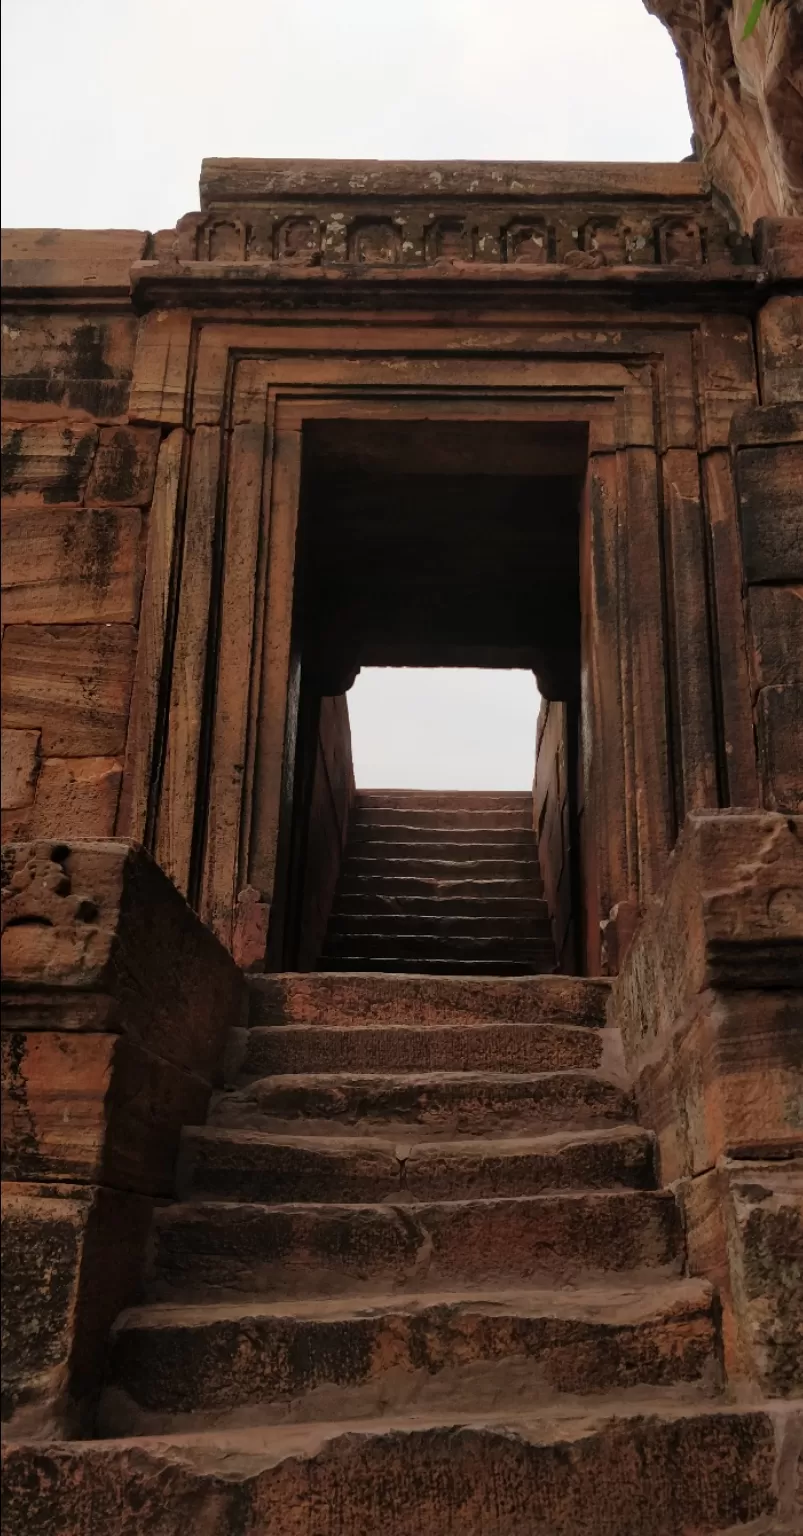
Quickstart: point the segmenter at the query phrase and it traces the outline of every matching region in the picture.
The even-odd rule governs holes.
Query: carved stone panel
[[[401,251],[402,237],[400,229],[392,222],[387,220],[366,223],[361,221],[352,227],[349,233],[349,257],[351,261],[372,265],[397,264],[401,259]]]

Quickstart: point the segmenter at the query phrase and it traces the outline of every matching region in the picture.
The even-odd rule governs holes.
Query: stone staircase
[[[528,793],[492,793],[364,791],[358,794],[350,822],[349,841],[320,962],[320,969],[425,974],[536,974],[555,970],[555,955],[532,827],[532,796]]]
[[[684,1274],[684,1238],[674,1195],[657,1187],[652,1137],[636,1125],[617,1035],[604,1026],[606,983],[561,977],[469,978],[320,974],[253,979],[250,1024],[231,1039],[227,1089],[215,1098],[206,1125],[184,1131],[178,1201],[157,1211],[146,1299],[115,1325],[97,1441],[26,1448],[18,1476],[47,1492],[35,1536],[187,1536],[614,1536],[685,1536],[740,1530],[769,1511],[774,1444],[766,1416],[719,1400],[717,1312],[710,1286]],[[6,1473],[14,1489],[14,1452]]]

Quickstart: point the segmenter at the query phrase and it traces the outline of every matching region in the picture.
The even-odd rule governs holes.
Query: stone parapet
[[[123,840],[10,845],[3,849],[2,947],[3,999],[2,1037],[4,1257],[11,1279],[4,1292],[3,1415],[18,1432],[48,1434],[79,1430],[98,1387],[108,1327],[121,1308],[136,1299],[154,1197],[170,1196],[181,1125],[203,1121],[212,1088],[221,1078],[223,1046],[229,1029],[240,1021],[243,979],[227,952],[201,924],[157,865],[142,849]]]
[[[689,1263],[718,1285],[722,1300],[726,1368],[730,1381],[775,1395],[792,1395],[803,1387],[803,858],[803,820],[798,817],[734,812],[691,816],[672,855],[664,887],[644,913],[611,996],[608,1021],[621,1027],[626,1058],[633,1074],[642,1122],[657,1133],[663,1182],[676,1185],[686,1212]]]

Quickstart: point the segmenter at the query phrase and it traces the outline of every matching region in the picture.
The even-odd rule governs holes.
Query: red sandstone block
[[[201,923],[154,861],[143,851],[122,840],[19,845],[5,851],[8,882],[4,889],[2,950],[5,1028],[21,1031],[112,1031],[125,1034],[147,1051],[209,1083],[219,1079],[223,1046],[230,1026],[240,1022],[242,979],[227,952]]]
[[[13,1436],[55,1437],[79,1433],[89,1427],[110,1327],[120,1309],[135,1300],[140,1282],[141,1261],[151,1214],[151,1201],[143,1196],[89,1186],[4,1183],[2,1213],[3,1248],[3,1428]]]
[[[2,766],[0,770],[0,789],[2,793],[2,811],[8,811],[28,807],[33,803],[39,766],[40,731],[3,729],[1,736]]]
[[[725,1370],[729,1381],[751,1380],[769,1397],[797,1397],[803,1392],[803,1169],[799,1161],[737,1162],[722,1160],[715,1170],[680,1185],[685,1217],[690,1272],[704,1275],[716,1285],[721,1299]]]
[[[136,509],[97,508],[90,510],[22,509],[15,506],[2,508],[3,563],[2,579],[4,623],[45,624],[96,622],[137,622],[142,571],[140,545],[142,517]]]
[[[736,470],[745,577],[748,583],[766,582],[773,583],[803,581],[803,442],[778,446],[739,449],[736,456]]]
[[[647,1061],[658,1062],[670,1050],[675,1030],[698,1010],[698,995],[707,989],[803,988],[803,824],[798,819],[772,813],[727,812],[690,815],[670,862],[664,885],[643,916],[621,972],[613,984],[608,1022],[621,1026],[626,1057],[636,1073]]]
[[[51,413],[77,416],[81,411],[101,422],[125,416],[130,389],[138,322],[133,314],[116,315],[90,309],[83,311],[17,312],[6,310],[2,332],[2,389],[6,418],[23,421],[44,409]]]
[[[126,624],[54,624],[50,625],[9,625],[4,632],[2,650],[2,704],[5,724],[22,729],[41,728],[43,754],[71,756],[115,755],[124,751],[137,636],[134,626]]]
[[[803,586],[754,586],[749,590],[748,605],[752,642],[753,675],[756,688],[784,686],[803,686]]]
[[[100,439],[86,491],[87,502],[91,505],[147,505],[152,499],[160,437],[159,428],[118,427],[101,428]]]
[[[756,703],[759,744],[759,757],[766,803],[779,811],[803,815],[803,685],[794,685],[789,687],[773,686],[762,689]]]
[[[103,289],[130,289],[130,266],[144,256],[147,244],[147,234],[141,231],[121,230],[82,230],[16,229],[2,232],[3,287],[18,288],[86,288],[95,293]]]
[[[51,758],[45,760],[40,771],[35,802],[23,814],[17,813],[15,824],[18,830],[13,841],[44,838],[91,838],[110,837],[114,834],[115,819],[122,778],[122,763],[119,758]]]
[[[664,1184],[711,1169],[721,1156],[747,1157],[803,1155],[803,991],[769,990],[762,992],[705,992],[693,1017],[678,1024],[659,1060],[645,1063],[635,1080],[642,1122],[657,1131],[661,1177]]]
[[[762,397],[765,404],[803,402],[803,296],[788,294],[772,296],[760,311],[757,322],[757,341]]]
[[[204,1120],[210,1086],[200,1078],[152,1055],[124,1036],[113,1034],[14,1032],[6,1029],[2,1035],[3,1177],[18,1180],[101,1183],[149,1194],[171,1194],[181,1125]]]
[[[85,420],[72,423],[61,421],[17,425],[7,424],[2,428],[2,492],[18,505],[37,507],[56,505],[76,506],[82,504],[87,480],[98,440],[98,428]]]

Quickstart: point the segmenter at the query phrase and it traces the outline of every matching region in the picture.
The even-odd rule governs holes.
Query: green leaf
[[[742,40],[748,39],[754,31],[765,4],[765,0],[754,0],[753,4],[747,18],[742,36]]]

